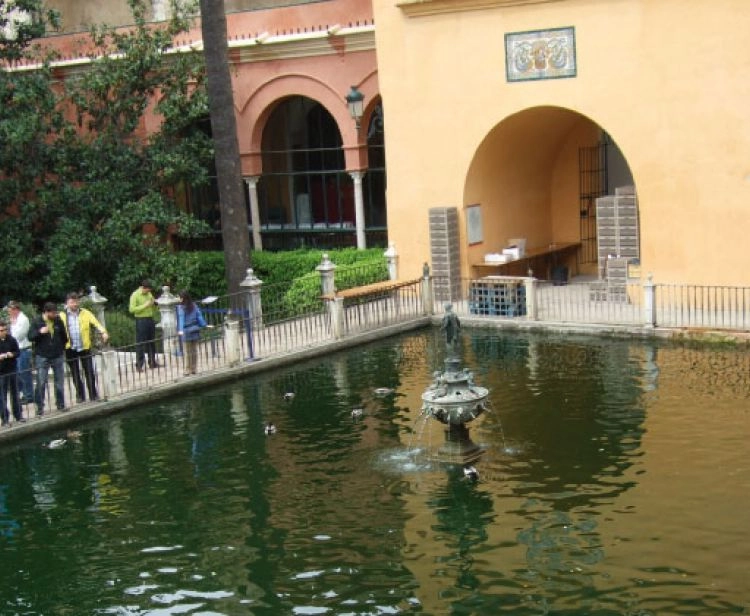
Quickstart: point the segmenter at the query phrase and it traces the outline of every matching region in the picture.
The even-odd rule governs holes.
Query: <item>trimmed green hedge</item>
[[[336,265],[335,276],[336,289],[341,290],[388,279],[387,263],[382,248],[361,250],[347,248],[338,250],[316,250],[304,249],[280,252],[251,252],[251,262],[254,273],[262,282],[264,314],[269,321],[276,321],[322,308],[320,276],[316,269],[321,263],[323,254],[328,254],[331,261]],[[222,296],[227,294],[224,258],[224,252],[177,253],[178,258],[185,259],[184,278],[179,280],[171,292],[176,293],[186,287],[196,300],[213,295]],[[126,307],[109,304],[105,314],[111,345],[117,348],[134,343],[134,322]]]
[[[337,275],[348,266],[357,266],[366,268],[382,266],[380,280],[387,279],[387,267],[382,248],[359,250],[352,248],[335,250],[319,250],[303,249],[281,252],[251,251],[251,266],[255,275],[267,286],[288,282],[313,274],[317,275],[316,268],[322,261],[323,253],[328,254],[330,259],[337,267]],[[190,290],[193,297],[198,298],[214,295],[227,295],[227,288],[225,276],[224,256],[223,252],[188,253],[199,260],[192,273],[192,281],[182,283]],[[367,284],[365,281],[357,284]]]

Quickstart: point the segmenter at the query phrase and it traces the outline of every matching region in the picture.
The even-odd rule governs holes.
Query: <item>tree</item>
[[[170,190],[184,180],[194,185],[209,181],[205,169],[213,153],[210,140],[194,126],[208,111],[204,82],[205,72],[201,55],[171,53],[174,36],[188,28],[187,12],[176,10],[169,22],[158,27],[146,25],[144,0],[129,0],[135,25],[124,32],[104,27],[91,30],[91,66],[66,80],[64,93],[57,91],[48,59],[28,45],[32,37],[7,46],[0,41],[0,56],[8,70],[0,71],[0,234],[14,238],[6,255],[6,276],[0,282],[0,294],[36,300],[59,298],[67,291],[95,284],[110,298],[123,300],[142,277],[176,283],[189,280],[190,272],[179,264],[166,239],[170,233],[192,236],[208,232],[207,226],[178,211]],[[145,112],[152,106],[162,121],[159,131],[142,138],[140,131]],[[37,71],[10,70],[22,58],[33,58],[42,64]],[[25,0],[24,5],[31,15],[41,16],[41,0]]]
[[[200,0],[202,31],[207,77],[207,87],[213,137],[215,148],[215,159],[221,210],[221,222],[228,287],[231,294],[240,291],[239,283],[244,279],[249,262],[249,240],[248,225],[242,181],[231,80],[227,56],[227,36],[224,0]]]

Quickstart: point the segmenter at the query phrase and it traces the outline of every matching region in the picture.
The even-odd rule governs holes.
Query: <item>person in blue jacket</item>
[[[197,350],[201,335],[201,329],[205,328],[207,324],[199,307],[195,304],[188,291],[183,291],[179,293],[180,301],[178,308],[178,315],[177,333],[183,343],[184,348],[185,368],[184,375],[196,374],[197,366]]]

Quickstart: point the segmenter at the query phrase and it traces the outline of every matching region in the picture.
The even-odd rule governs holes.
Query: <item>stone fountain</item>
[[[438,451],[438,457],[442,460],[469,466],[480,457],[484,450],[471,440],[467,424],[474,420],[486,410],[489,390],[474,383],[472,373],[461,367],[461,361],[458,355],[458,345],[460,330],[460,323],[450,304],[446,304],[442,327],[445,332],[448,355],[445,361],[445,369],[434,373],[434,380],[422,395],[422,414],[435,419],[445,425],[445,441]]]

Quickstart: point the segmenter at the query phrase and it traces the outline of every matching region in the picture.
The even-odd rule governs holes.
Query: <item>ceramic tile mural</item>
[[[506,63],[506,76],[508,81],[520,81],[563,78],[576,76],[576,64],[575,31],[574,27],[552,29],[510,33],[505,33]]]

